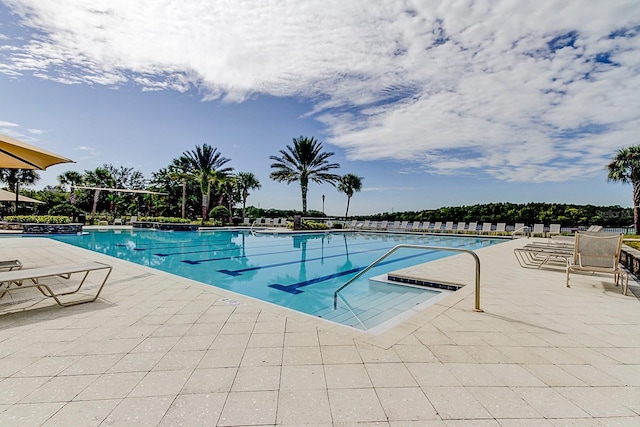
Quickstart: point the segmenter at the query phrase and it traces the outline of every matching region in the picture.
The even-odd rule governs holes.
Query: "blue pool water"
[[[364,329],[371,328],[413,305],[424,301],[441,292],[369,281],[370,277],[451,255],[453,252],[401,249],[346,289],[343,294],[350,306],[333,311],[333,294],[336,289],[383,254],[398,244],[410,244],[475,249],[499,243],[500,239],[455,236],[362,233],[274,234],[253,234],[248,231],[167,232],[136,229],[97,231],[82,235],[58,235],[52,238],[60,241],[202,282],[309,314]]]

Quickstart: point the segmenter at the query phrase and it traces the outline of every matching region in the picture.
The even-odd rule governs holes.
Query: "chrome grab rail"
[[[447,247],[429,246],[405,244],[401,244],[394,247],[370,264],[340,287],[334,292],[334,310],[337,309],[337,302],[338,294],[345,288],[371,269],[376,265],[398,250],[404,248],[450,251],[455,252],[467,253],[473,257],[476,265],[475,274],[475,306],[474,311],[479,312],[484,312],[480,307],[480,261],[476,253],[469,249]],[[344,298],[340,296],[347,305],[349,305]]]
[[[522,231],[524,232],[526,229],[526,233],[527,233],[529,232],[529,228],[531,227],[524,225],[526,226],[521,227],[518,229],[511,232],[511,236],[514,237],[518,232]]]

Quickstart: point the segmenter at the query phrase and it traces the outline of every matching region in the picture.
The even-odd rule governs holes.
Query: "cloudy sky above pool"
[[[606,182],[606,165],[618,148],[640,143],[640,3],[636,1],[382,1],[348,0],[265,1],[83,0],[0,0],[0,131],[76,160],[76,164],[55,166],[44,172],[39,186],[56,183],[56,176],[67,170],[89,170],[106,163],[139,169],[148,177],[185,151],[205,143],[215,146],[238,172],[254,172],[263,186],[249,197],[249,204],[267,208],[301,208],[299,187],[269,180],[270,158],[299,135],[316,137],[342,166],[339,172],[364,176],[363,191],[352,198],[352,214],[414,210],[479,203],[544,201],[586,204],[631,204],[631,187]],[[321,210],[323,194],[328,215],[343,214],[346,198],[329,185],[310,184],[309,208]]]

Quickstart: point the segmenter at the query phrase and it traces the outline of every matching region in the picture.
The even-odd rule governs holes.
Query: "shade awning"
[[[16,202],[16,194],[10,191],[0,189],[0,202]],[[23,195],[18,195],[18,202],[45,204],[45,202],[28,197]]]
[[[48,167],[56,164],[74,162],[72,160],[47,151],[5,135],[0,134],[0,168],[17,169],[33,169],[44,170]]]

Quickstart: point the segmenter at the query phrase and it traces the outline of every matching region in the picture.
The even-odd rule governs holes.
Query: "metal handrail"
[[[519,232],[525,230],[528,232],[530,227],[525,225],[526,226],[521,227],[516,230],[514,230],[511,234],[512,238],[514,236]]]
[[[393,253],[400,249],[405,248],[419,249],[448,251],[466,253],[470,254],[474,259],[476,264],[475,285],[475,306],[474,311],[479,312],[485,311],[480,308],[480,261],[476,253],[469,249],[447,247],[429,246],[405,244],[401,244],[394,247],[370,264],[340,287],[334,292],[334,310],[337,309],[337,301],[338,295],[341,291],[374,267]],[[345,303],[347,302],[341,297]]]

